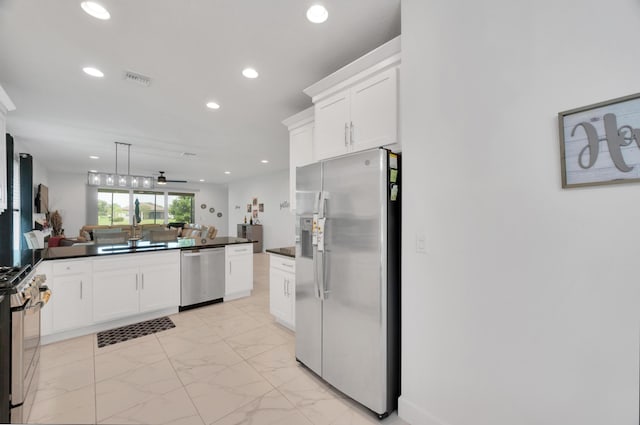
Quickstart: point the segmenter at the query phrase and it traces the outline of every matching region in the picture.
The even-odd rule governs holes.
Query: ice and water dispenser
[[[309,217],[301,216],[300,219],[300,233],[301,255],[303,257],[313,259],[313,240],[312,236],[313,228],[313,218]]]

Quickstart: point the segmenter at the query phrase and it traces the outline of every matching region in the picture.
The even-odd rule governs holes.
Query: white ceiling
[[[131,173],[149,175],[163,169],[169,178],[222,183],[288,168],[288,133],[281,120],[312,105],[302,90],[367,52],[400,34],[400,0],[322,0],[329,12],[328,22],[318,25],[306,21],[305,12],[314,0],[100,0],[111,13],[111,21],[100,21],[84,13],[78,0],[0,0],[0,83],[18,108],[8,116],[8,130],[52,171],[85,173],[89,169],[112,171],[115,167],[115,141],[131,143]],[[151,87],[142,87],[123,79],[125,69],[152,77]],[[102,80],[84,75],[82,67],[92,65],[106,73]],[[250,81],[240,74],[245,66],[255,66],[261,77]],[[209,99],[220,103],[221,109],[212,111],[204,106]],[[181,158],[182,152],[196,152],[196,158]],[[89,160],[88,155],[100,155],[100,160]],[[260,159],[269,159],[270,164],[261,164]]]

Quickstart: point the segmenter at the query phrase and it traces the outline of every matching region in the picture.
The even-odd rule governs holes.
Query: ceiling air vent
[[[149,86],[151,82],[151,78],[131,71],[125,71],[125,72],[124,76],[125,80],[135,83],[139,85],[147,87]]]

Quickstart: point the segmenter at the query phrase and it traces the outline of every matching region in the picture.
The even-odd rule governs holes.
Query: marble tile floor
[[[248,424],[255,425],[355,425],[366,424],[401,425],[407,424],[394,414],[382,421],[328,386],[296,362],[293,333],[275,322],[269,312],[269,289],[268,254],[255,254],[254,259],[254,291],[250,297],[187,311],[171,316],[176,328],[98,349],[95,334],[44,346],[41,355],[41,370],[37,386],[36,400],[27,423],[54,424],[137,424],[216,425]]]

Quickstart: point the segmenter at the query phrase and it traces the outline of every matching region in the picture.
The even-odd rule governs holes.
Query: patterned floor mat
[[[155,319],[100,332],[97,335],[98,348],[100,348],[155,333],[176,327],[175,325],[169,317],[163,317]]]

